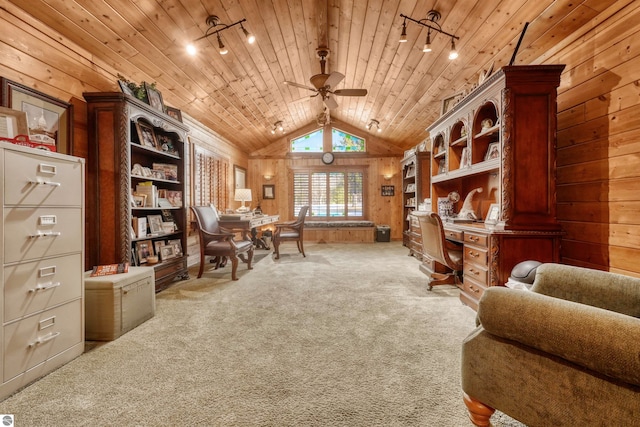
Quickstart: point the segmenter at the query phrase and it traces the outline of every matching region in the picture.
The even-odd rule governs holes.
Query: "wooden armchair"
[[[443,225],[440,216],[435,213],[431,213],[414,211],[414,215],[418,216],[422,237],[423,253],[432,260],[452,270],[450,274],[431,271],[428,288],[430,291],[434,285],[451,284],[457,285],[459,281],[458,275],[462,272],[463,262],[462,246],[449,241],[445,238]]]
[[[219,226],[218,215],[214,207],[210,206],[192,206],[191,209],[195,215],[198,226],[200,245],[200,269],[197,277],[200,278],[203,273],[206,256],[216,257],[216,269],[220,267],[222,261],[226,256],[231,260],[232,266],[232,280],[238,280],[237,273],[238,261],[239,257],[248,264],[248,269],[252,269],[251,263],[253,258],[254,248],[253,242],[245,235],[243,235],[243,240],[238,241],[234,240],[235,234]],[[248,255],[246,262],[244,257],[245,252]]]
[[[305,218],[309,208],[309,206],[302,206],[300,209],[297,220],[291,222],[275,224],[275,232],[273,236],[273,242],[275,253],[275,259],[279,259],[279,246],[282,241],[296,241],[299,252],[305,257],[303,242],[303,235]]]

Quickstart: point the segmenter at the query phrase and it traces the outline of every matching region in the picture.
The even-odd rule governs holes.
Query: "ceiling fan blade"
[[[333,94],[341,96],[366,96],[367,94],[367,90],[365,89],[340,89],[333,91]]]
[[[334,109],[338,107],[338,103],[332,98],[328,96],[323,99],[323,100],[326,106],[330,109]]]
[[[343,74],[333,71],[329,76],[325,82],[325,86],[330,86],[328,87],[332,88],[338,85],[345,77]]]
[[[287,81],[285,81],[284,84],[286,85],[293,86],[298,88],[310,90],[311,91],[316,92],[318,91],[314,88],[293,82]]]

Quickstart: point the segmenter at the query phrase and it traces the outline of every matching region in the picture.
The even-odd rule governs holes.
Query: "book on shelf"
[[[132,224],[134,232],[138,239],[139,238],[143,238],[147,236],[147,218],[145,217],[133,217],[132,220]]]

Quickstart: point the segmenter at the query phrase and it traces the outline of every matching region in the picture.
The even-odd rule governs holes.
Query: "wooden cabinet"
[[[415,222],[412,227],[410,214],[429,197],[430,161],[430,153],[426,152],[418,152],[411,150],[405,157],[401,163],[402,167],[403,217],[403,245],[408,247],[410,251],[410,255],[415,256],[421,259],[421,236]]]
[[[556,219],[555,181],[556,93],[564,65],[540,65],[536,66],[510,66],[502,68],[428,128],[431,140],[431,188],[432,210],[438,212],[438,201],[447,200],[450,193],[459,193],[460,201],[454,205],[454,215],[443,218],[447,232],[460,236],[464,246],[464,284],[460,298],[474,307],[485,287],[505,284],[511,270],[518,262],[530,259],[546,262],[559,261],[560,226]],[[495,208],[495,218],[486,218],[492,204]],[[470,215],[456,216],[464,207]]]
[[[159,256],[160,262],[154,265],[156,291],[165,289],[175,278],[188,278],[186,250],[187,215],[184,202],[185,192],[185,163],[187,126],[131,96],[115,93],[84,93],[88,110],[88,130],[89,140],[87,194],[87,213],[90,219],[87,224],[87,268],[100,264],[130,262],[134,265],[152,266],[146,260],[146,255]],[[178,242],[180,251],[172,251],[160,247]],[[175,226],[166,228],[168,222],[173,222]],[[136,197],[143,194],[147,197]]]
[[[2,219],[0,257],[2,261],[2,289],[0,308],[2,315],[2,342],[0,384],[0,399],[80,355],[84,350],[84,291],[83,284],[84,230],[84,159],[0,142],[0,162],[2,166]]]

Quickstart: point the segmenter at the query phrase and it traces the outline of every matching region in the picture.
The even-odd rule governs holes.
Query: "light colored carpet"
[[[475,312],[460,303],[456,287],[437,287],[427,292],[425,276],[418,269],[418,264],[398,242],[369,244],[324,244],[306,245],[307,258],[295,253],[294,246],[283,245],[280,261],[264,256],[250,272],[243,263],[239,268],[240,281],[231,282],[229,268],[207,272],[202,278],[179,282],[157,295],[157,316],[113,342],[101,345],[0,403],[0,413],[16,415],[16,426],[453,426],[470,426],[460,391],[460,351],[462,339],[474,328]],[[520,425],[499,414],[492,420],[496,426]]]

